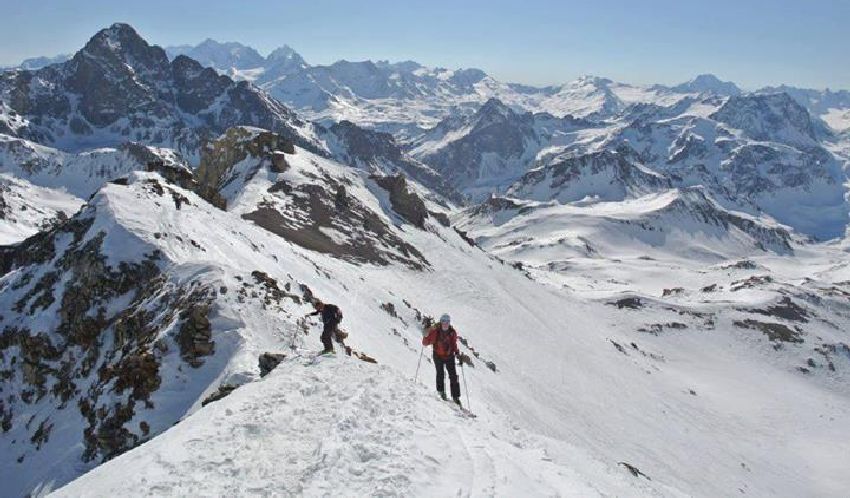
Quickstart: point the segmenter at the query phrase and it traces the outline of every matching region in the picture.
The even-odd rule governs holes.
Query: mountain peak
[[[189,45],[172,47],[166,49],[169,55],[173,59],[180,55],[185,55],[200,62],[203,66],[226,70],[231,68],[242,69],[251,69],[264,65],[265,59],[253,48],[237,42],[220,42],[211,38],[208,38],[193,47]]]
[[[272,51],[265,59],[267,64],[280,65],[284,65],[288,67],[293,67],[298,66],[305,67],[308,65],[302,56],[296,51],[288,45],[286,44]]]
[[[497,98],[492,97],[485,102],[475,115],[479,120],[487,119],[492,120],[493,118],[506,119],[515,113],[512,109]]]
[[[128,50],[151,47],[147,43],[135,30],[131,25],[124,23],[114,23],[110,27],[102,29],[92,37],[83,49],[83,51],[96,53],[105,49],[110,52],[117,53]]]
[[[715,75],[706,73],[698,75],[693,79],[689,81],[673,87],[673,91],[685,93],[708,93],[727,96],[739,95],[743,92],[732,82],[722,81]]]

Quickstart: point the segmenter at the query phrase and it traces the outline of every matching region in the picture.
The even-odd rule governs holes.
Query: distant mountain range
[[[312,65],[287,44],[264,56],[252,47],[236,42],[223,42],[207,39],[198,44],[165,47],[169,60],[185,55],[236,80],[250,80],[309,119],[327,124],[347,120],[369,127],[393,133],[403,139],[432,127],[444,117],[461,112],[472,112],[490,98],[494,97],[517,109],[563,116],[607,118],[635,103],[670,104],[685,95],[707,94],[730,96],[745,93],[735,83],[721,80],[712,74],[702,74],[689,81],[674,86],[654,85],[631,85],[597,77],[586,76],[560,86],[538,87],[522,84],[500,82],[478,69],[461,69],[429,68],[412,61],[391,63],[387,61],[341,61],[328,65]],[[752,93],[786,92],[835,131],[841,132],[850,129],[850,91],[804,89],[784,85],[762,88]],[[71,55],[27,59],[18,66],[23,69],[37,69],[69,60]],[[398,101],[404,102],[404,110],[398,109]]]
[[[654,85],[644,86],[613,82],[609,79],[587,76],[559,86],[542,87],[500,82],[479,69],[459,69],[429,68],[412,61],[392,63],[385,61],[341,61],[328,65],[310,65],[288,45],[276,50],[264,58],[254,49],[236,42],[222,43],[209,39],[197,45],[166,48],[169,57],[185,54],[236,79],[248,79],[310,119],[326,122],[345,120],[408,137],[433,126],[443,118],[458,112],[471,112],[493,96],[518,110],[550,113],[560,116],[607,118],[635,103],[670,104],[686,95],[707,94],[729,96],[744,93],[737,85],[710,74],[699,75],[692,80],[674,86]],[[781,86],[760,89],[752,93],[786,92],[836,131],[850,129],[850,91],[815,90]],[[405,102],[401,110],[396,102]]]

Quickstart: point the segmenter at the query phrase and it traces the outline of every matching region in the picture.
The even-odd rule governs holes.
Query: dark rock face
[[[396,235],[381,217],[355,197],[346,194],[345,181],[324,173],[320,177],[310,173],[310,182],[292,186],[282,177],[272,186],[254,210],[242,215],[244,219],[250,220],[269,231],[305,248],[353,261],[385,265],[394,260],[415,269],[423,269],[427,263],[419,251]],[[264,167],[272,173],[284,164],[286,151],[293,151],[290,142],[276,134],[259,129],[239,127],[231,129],[220,139],[205,146],[197,173],[200,184],[204,189],[215,192],[224,200],[225,192],[234,195]],[[327,230],[335,231],[339,237],[329,237]]]
[[[273,172],[280,173],[289,168],[284,154],[291,154],[295,152],[292,142],[272,132],[239,127],[229,128],[223,136],[216,140],[207,143],[201,150],[201,161],[196,173],[197,179],[203,191],[220,191],[234,182],[247,182],[263,167],[268,167]],[[250,157],[252,164],[245,170],[235,171],[234,166]]]
[[[447,199],[456,203],[463,203],[463,196],[456,190],[439,174],[430,168],[404,154],[401,148],[396,142],[392,135],[362,128],[348,121],[343,121],[330,126],[329,131],[344,147],[344,152],[337,157],[340,161],[353,166],[382,173],[388,175],[393,175],[401,172],[425,186],[442,195]]]
[[[669,178],[651,172],[641,165],[637,153],[625,145],[613,150],[607,150],[554,160],[539,168],[534,169],[525,174],[508,189],[508,195],[544,201],[556,199],[562,202],[570,202],[579,200],[588,195],[601,195],[603,200],[622,200],[631,195],[637,195],[672,188],[672,183]],[[602,183],[594,183],[587,187],[580,185],[582,178],[603,177]],[[538,191],[545,193],[545,199],[534,194]]]
[[[206,406],[206,405],[224,398],[233,392],[238,386],[230,384],[222,384],[217,390],[202,401],[202,406]]]
[[[139,141],[148,144],[172,147],[191,154],[206,140],[236,125],[258,126],[271,130],[306,148],[318,150],[320,146],[303,137],[295,128],[304,126],[289,109],[246,82],[235,82],[185,56],[179,56],[171,63],[161,48],[150,45],[127,24],[116,24],[97,33],[70,61],[33,71],[19,70],[0,75],[0,96],[14,110],[30,122],[16,134],[22,138],[70,149],[94,146],[114,146],[126,141]]]
[[[265,352],[259,358],[259,363],[260,377],[263,377],[267,375],[275,368],[286,358],[286,354]]]
[[[355,262],[387,265],[394,260],[415,269],[424,269],[428,263],[417,249],[394,234],[381,218],[354,198],[350,198],[351,204],[347,210],[336,209],[336,193],[338,185],[331,180],[327,187],[320,185],[302,185],[292,190],[288,196],[292,203],[283,206],[270,202],[259,206],[255,211],[242,215],[245,219],[250,220],[269,231],[305,248]],[[344,235],[344,239],[331,239],[321,228],[330,228]]]
[[[644,306],[642,300],[638,297],[626,297],[618,300],[609,304],[616,306],[619,309],[631,309],[636,310],[641,308]]]
[[[181,356],[193,367],[197,368],[203,364],[201,357],[214,355],[215,342],[211,340],[212,334],[211,325],[208,317],[209,313],[209,303],[199,303],[192,305],[180,314],[183,321],[176,339],[180,348]]]
[[[403,175],[379,177],[375,176],[371,177],[378,185],[389,193],[393,210],[416,227],[420,228],[424,228],[425,220],[429,217],[429,213],[422,199],[409,189],[406,181]]]
[[[788,131],[792,131],[813,141],[817,139],[810,115],[806,109],[795,101],[786,93],[736,96],[731,97],[711,118],[728,124],[735,128],[743,130],[752,138],[756,140],[776,140],[778,135]]]
[[[780,323],[762,322],[751,319],[747,319],[742,321],[734,321],[735,325],[741,328],[758,330],[765,334],[771,342],[803,343],[803,331],[798,327],[792,328]]]

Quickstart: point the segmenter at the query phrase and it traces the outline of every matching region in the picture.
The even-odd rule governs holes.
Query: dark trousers
[[[445,393],[445,372],[448,371],[450,384],[451,395],[452,399],[460,399],[460,389],[456,369],[456,361],[454,356],[444,359],[434,355],[433,358],[436,369],[436,386],[438,392]]]
[[[321,336],[321,341],[324,347],[324,351],[330,351],[334,350],[332,340],[333,336],[338,324],[337,322],[327,322],[329,323],[324,323],[324,327]]]

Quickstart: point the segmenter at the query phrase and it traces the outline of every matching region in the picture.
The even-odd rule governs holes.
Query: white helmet
[[[443,314],[440,318],[440,323],[450,324],[451,323],[451,319],[449,315],[450,314]]]

